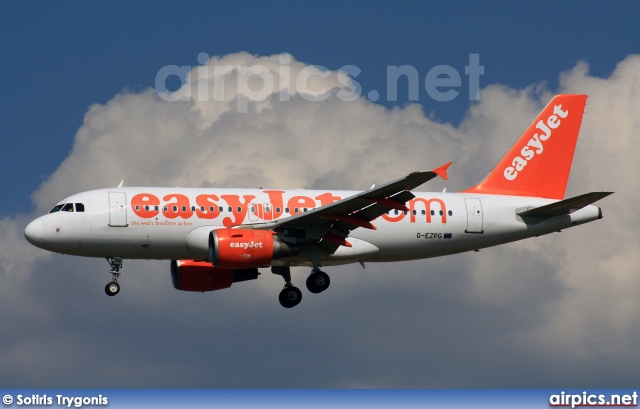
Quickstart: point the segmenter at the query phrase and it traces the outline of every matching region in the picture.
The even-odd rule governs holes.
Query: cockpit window
[[[59,204],[54,207],[49,213],[53,213],[61,211],[70,212],[74,212],[74,205],[75,207],[75,212],[83,212],[85,211],[85,207],[83,203],[67,203],[65,204]]]
[[[55,206],[49,213],[54,213],[60,211],[64,205],[65,204],[59,204]]]

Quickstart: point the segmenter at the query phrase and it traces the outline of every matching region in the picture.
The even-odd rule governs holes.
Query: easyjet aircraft
[[[482,182],[460,193],[410,192],[436,176],[446,179],[449,163],[425,172],[415,172],[394,181],[362,191],[129,187],[122,186],[79,193],[62,200],[49,213],[31,222],[25,229],[26,240],[38,247],[63,254],[106,258],[111,267],[112,281],[105,286],[106,293],[112,297],[120,291],[118,280],[123,259],[171,259],[171,278],[176,289],[202,292],[228,288],[235,282],[257,279],[260,268],[270,267],[272,273],[282,276],[285,282],[278,301],[289,309],[301,302],[301,291],[291,283],[290,266],[308,266],[312,268],[305,284],[311,293],[320,293],[328,288],[331,279],[320,267],[351,263],[386,262],[428,258],[475,250],[554,232],[602,218],[602,209],[591,204],[612,192],[592,192],[568,199],[564,197],[587,95],[557,95],[546,107]]]

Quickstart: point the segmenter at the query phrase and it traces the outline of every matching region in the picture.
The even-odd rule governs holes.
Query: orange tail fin
[[[587,95],[557,95],[549,103],[484,180],[479,184],[463,192],[476,193],[540,197],[563,200],[565,193],[577,140],[586,102]]]

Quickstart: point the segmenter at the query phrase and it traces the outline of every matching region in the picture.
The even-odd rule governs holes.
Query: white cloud
[[[605,219],[575,229],[472,254],[408,263],[328,268],[333,283],[331,289],[318,297],[304,292],[302,304],[292,311],[282,310],[275,299],[282,280],[265,272],[257,283],[240,283],[229,290],[205,295],[176,292],[170,286],[167,263],[126,261],[122,292],[112,300],[101,293],[108,275],[88,274],[88,270],[106,271],[107,263],[46,254],[27,245],[20,236],[24,221],[2,220],[0,263],[4,268],[3,309],[16,311],[10,345],[0,350],[0,361],[28,385],[108,386],[477,386],[537,386],[593,384],[615,386],[638,376],[639,359],[634,351],[640,340],[636,316],[640,313],[638,271],[640,267],[636,177],[640,170],[634,138],[640,119],[640,56],[628,56],[608,79],[589,77],[586,62],[561,75],[560,92],[587,93],[589,98],[569,187],[569,196],[595,190],[616,190],[616,194],[601,201]],[[333,97],[324,102],[308,102],[291,82],[281,85],[278,56],[263,57],[240,53],[211,59],[207,67],[220,66],[264,66],[275,79],[273,92],[248,105],[248,113],[237,113],[236,74],[226,75],[224,101],[165,101],[152,90],[119,94],[106,104],[92,106],[76,136],[72,153],[33,195],[39,214],[66,196],[84,190],[116,185],[123,178],[127,185],[363,188],[453,160],[449,182],[433,181],[424,189],[457,191],[480,181],[551,97],[552,92],[538,83],[519,91],[500,85],[487,86],[458,127],[428,119],[417,104],[390,110],[362,99],[347,103]],[[59,352],[59,359],[44,360],[51,368],[68,359],[72,369],[83,365],[73,358],[73,345],[82,346],[81,360],[99,363],[114,342],[123,350],[101,374],[70,373],[58,381],[29,374],[27,357]],[[51,344],[18,323],[33,317],[54,336]],[[326,78],[314,77],[314,89],[350,90],[333,75]],[[187,365],[193,374],[183,384],[163,377]],[[290,373],[276,369],[287,356],[301,366]],[[291,78],[308,65],[290,60]],[[297,272],[294,278],[302,286],[305,273]],[[604,368],[601,372],[575,371],[594,367]],[[140,345],[157,345],[142,354]],[[287,89],[288,101],[282,101],[280,90]],[[172,357],[162,365],[156,365],[160,357]],[[610,377],[614,366],[620,375]]]

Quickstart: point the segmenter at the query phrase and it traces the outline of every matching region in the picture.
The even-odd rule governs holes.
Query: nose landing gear
[[[122,257],[113,257],[106,259],[112,269],[108,272],[112,274],[112,281],[105,286],[105,290],[106,294],[110,296],[114,296],[120,292],[120,286],[117,281],[120,274],[120,270],[122,267]]]
[[[116,282],[114,281],[109,283],[105,286],[105,290],[106,294],[110,296],[114,296],[119,293],[120,289],[120,285]]]

